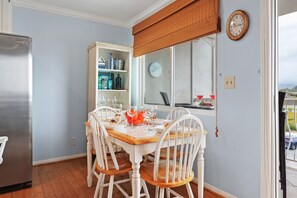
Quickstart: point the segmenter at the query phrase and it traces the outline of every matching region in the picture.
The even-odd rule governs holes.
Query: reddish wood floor
[[[77,159],[44,165],[37,166],[33,167],[33,187],[8,193],[2,194],[1,193],[0,198],[40,198],[44,197],[49,198],[88,198],[93,196],[95,189],[96,183],[96,179],[94,179],[92,188],[88,188],[86,182],[86,176],[87,172],[86,163],[86,157]],[[206,189],[204,190],[205,198],[220,198],[220,196]],[[119,192],[117,188],[114,188],[113,194],[113,198],[120,198],[124,196]],[[181,187],[175,190],[186,197],[186,188]],[[131,195],[131,186],[128,182],[123,188]],[[191,186],[195,196],[197,198],[197,187],[195,184]],[[151,197],[153,197],[154,193],[154,187],[148,185]],[[105,188],[103,197],[106,197],[107,192],[107,188]]]

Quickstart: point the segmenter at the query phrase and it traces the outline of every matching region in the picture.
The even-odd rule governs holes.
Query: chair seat
[[[172,188],[181,186],[186,184],[190,182],[194,179],[194,173],[192,170],[190,176],[184,179],[185,180],[181,179],[179,182],[176,175],[175,180],[173,183],[172,180],[167,183],[165,181],[165,177],[164,177],[166,169],[165,162],[165,160],[161,161],[160,161],[159,166],[159,172],[158,176],[157,181],[154,181],[153,177],[154,163],[147,163],[142,165],[140,169],[140,174],[142,179],[151,184],[162,188]],[[173,168],[171,165],[169,168],[170,171],[168,172],[172,173]],[[178,166],[177,165],[176,170],[178,170]]]
[[[127,155],[130,156],[123,150],[121,151],[114,152],[116,155],[127,154],[126,156],[127,158]],[[96,155],[96,153],[95,149],[92,149],[91,151],[92,155]],[[110,153],[107,153],[107,155],[110,155]]]
[[[167,157],[167,149],[166,148],[162,148],[160,152],[160,159],[166,159]],[[174,150],[172,149],[170,149],[170,157],[171,159],[174,155]],[[180,152],[181,151],[177,150],[176,157],[179,158],[180,156]]]
[[[167,150],[166,148],[162,148],[160,152],[160,159],[166,159],[167,157]],[[174,150],[172,149],[170,149],[170,159],[172,159],[174,155]],[[176,157],[179,158],[180,156],[180,152],[181,151],[177,150]],[[155,157],[155,154],[154,153],[150,153],[149,156],[154,157]]]
[[[132,165],[130,161],[129,160],[129,155],[124,153],[120,153],[116,155],[117,160],[119,168],[117,171],[112,160],[111,156],[108,157],[108,170],[101,168],[97,163],[95,168],[96,172],[102,173],[108,175],[115,175],[127,173],[131,170],[132,170]]]

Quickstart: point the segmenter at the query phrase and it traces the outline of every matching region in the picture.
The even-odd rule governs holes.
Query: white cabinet
[[[99,42],[95,42],[89,46],[88,51],[88,113],[101,105],[111,105],[115,98],[117,103],[122,103],[125,109],[131,102],[131,75],[132,53],[132,48],[124,46],[106,43]],[[121,87],[116,86],[116,78],[119,76],[121,80]],[[113,68],[108,68],[111,54],[113,58]],[[123,67],[120,69],[118,69],[118,62],[123,62]],[[108,86],[108,82],[111,78],[112,86]],[[102,63],[106,61],[106,64]]]

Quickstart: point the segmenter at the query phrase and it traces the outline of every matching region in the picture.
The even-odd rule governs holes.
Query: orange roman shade
[[[216,33],[220,31],[219,6],[219,0],[177,0],[172,3],[158,12],[139,23],[134,26],[132,32],[134,36],[134,57],[142,55],[161,49],[211,34]]]

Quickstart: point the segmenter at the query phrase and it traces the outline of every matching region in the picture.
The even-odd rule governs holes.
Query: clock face
[[[162,67],[159,63],[155,62],[153,63],[151,63],[149,67],[149,72],[152,77],[159,77],[162,73]]]
[[[229,26],[230,24],[230,32],[233,36],[237,36],[241,34],[243,30],[244,26],[244,20],[242,16],[240,15],[235,15],[231,20]]]
[[[248,30],[249,23],[248,19],[248,15],[243,11],[242,10],[238,10],[234,12],[229,16],[226,26],[226,31],[229,38],[233,40],[238,40],[242,38],[246,33]]]

